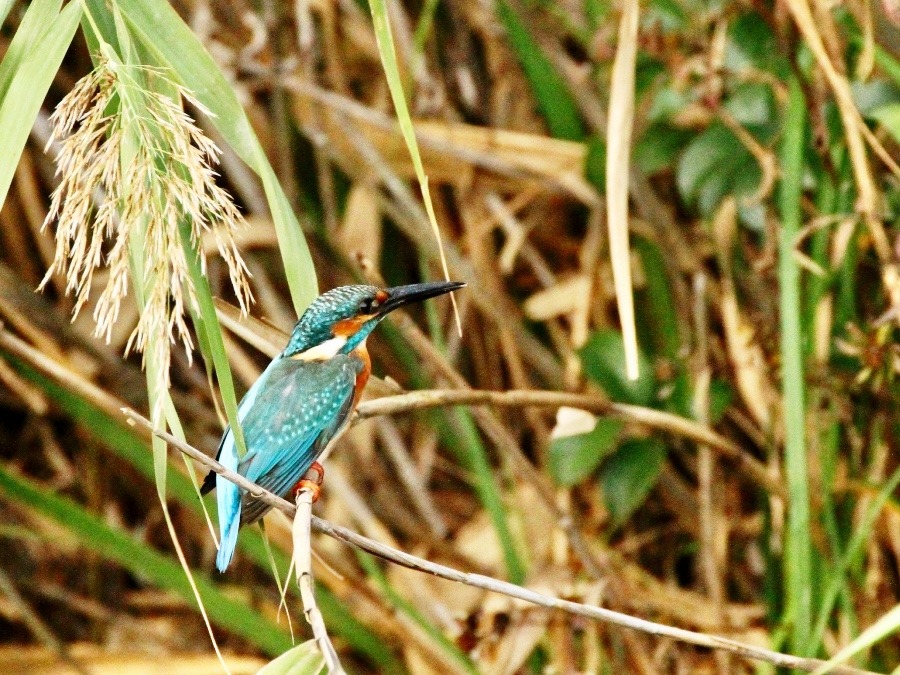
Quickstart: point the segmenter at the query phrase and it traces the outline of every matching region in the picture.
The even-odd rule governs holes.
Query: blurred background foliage
[[[600,416],[577,409],[454,407],[367,419],[352,428],[330,460],[320,515],[431,560],[662,622],[808,656],[833,657],[900,602],[900,465],[897,452],[900,291],[900,7],[895,0],[785,1],[649,0],[641,4],[629,192],[640,377],[627,379],[604,223],[608,94],[621,7],[606,1],[389,1],[373,4],[394,32],[398,74],[414,124],[451,275],[470,284],[458,297],[464,330],[459,338],[445,301],[388,322],[370,342],[376,374],[369,397],[425,388],[562,391],[592,395]],[[219,672],[196,601],[200,597],[231,672],[251,672],[307,638],[298,598],[288,592],[289,627],[270,565],[285,573],[291,549],[289,526],[278,512],[266,519],[267,543],[256,528],[243,532],[237,561],[224,577],[213,572],[214,545],[189,467],[122,419],[121,406],[135,406],[210,454],[235,406],[317,290],[366,279],[396,284],[441,277],[438,251],[391,99],[368,4],[352,0],[280,2],[125,0],[7,2],[0,4],[0,187],[6,196],[0,216],[0,538],[0,662],[12,672],[140,668],[163,661],[171,672]],[[231,305],[238,302],[215,232],[175,228],[196,298],[187,303],[197,354],[171,349],[171,389],[159,388],[162,360],[122,355],[154,283],[152,255],[138,240],[129,252],[134,279],[107,341],[94,337],[93,309],[112,272],[101,267],[89,281],[95,291],[75,321],[63,276],[51,276],[43,294],[33,293],[54,261],[54,222],[42,229],[56,185],[50,114],[103,54],[112,54],[123,69],[153,67],[192,93],[185,109],[223,152],[216,172],[247,220],[235,235],[261,322],[241,320]],[[764,672],[732,657],[546,611],[393,567],[316,538],[318,601],[348,671],[401,673],[634,672]],[[899,619],[890,615],[852,659],[857,666],[888,673],[900,662]],[[304,645],[269,670],[308,663]],[[172,92],[147,74],[147,91]]]

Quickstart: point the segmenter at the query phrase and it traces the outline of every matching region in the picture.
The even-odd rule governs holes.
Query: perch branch
[[[451,405],[490,405],[502,407],[556,407],[565,406],[579,408],[593,413],[614,415],[629,421],[678,435],[714,449],[723,456],[739,464],[755,482],[774,494],[785,496],[784,486],[773,477],[764,464],[727,438],[701,424],[674,414],[640,406],[613,402],[595,395],[535,390],[519,390],[499,391],[464,389],[421,390],[364,401],[358,406],[358,415],[363,418]]]
[[[314,530],[401,566],[504,595],[532,604],[602,621],[623,627],[711,649],[721,649],[748,659],[766,662],[781,667],[811,672],[827,663],[818,659],[797,657],[758,647],[727,638],[678,628],[637,618],[620,612],[561,599],[483,575],[462,572],[449,567],[437,564],[384,545],[328,521],[312,516],[311,521]],[[154,428],[148,420],[128,407],[121,410],[131,422],[141,425],[180,451],[216,473],[233,482],[256,498],[292,517],[296,515],[296,506],[262,488],[223,466],[215,460],[164,431]],[[830,671],[836,675],[877,675],[873,672],[846,666],[839,666]]]
[[[299,491],[296,498],[296,512],[294,517],[292,530],[294,550],[293,559],[297,582],[305,615],[312,629],[313,635],[323,655],[329,674],[338,675],[345,675],[345,671],[340,663],[337,653],[328,635],[323,617],[316,603],[312,571],[311,540],[310,530],[311,526],[313,497],[311,489],[305,488]]]

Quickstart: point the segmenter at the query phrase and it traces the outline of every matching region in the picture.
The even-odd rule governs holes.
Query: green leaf
[[[661,61],[646,54],[645,52],[639,51],[637,55],[635,67],[635,97],[636,101],[642,98],[647,92],[652,91],[655,84],[666,72],[665,64]]]
[[[684,28],[688,20],[688,15],[683,7],[675,0],[652,0],[647,7],[646,15],[643,20],[646,23],[650,23],[659,26],[663,33],[671,33]]]
[[[622,421],[612,418],[600,418],[593,430],[587,433],[561,437],[551,440],[549,452],[549,467],[551,475],[558,485],[569,486],[578,484],[595,471],[605,457],[614,449],[623,425]]]
[[[771,88],[768,84],[751,82],[740,85],[730,94],[724,104],[725,108],[731,113],[735,120],[747,128],[763,142],[774,135],[778,123],[775,98]]]
[[[610,329],[605,329],[594,332],[579,352],[583,369],[587,377],[602,387],[612,400],[644,406],[651,405],[655,395],[655,382],[652,365],[643,353],[639,351],[639,378],[633,381],[628,379],[626,369],[624,347],[621,333]]]
[[[666,457],[666,449],[663,443],[657,439],[649,438],[631,440],[623,443],[616,453],[610,457],[604,465],[601,474],[600,481],[606,506],[615,525],[621,525],[644,501],[658,479]]]
[[[657,122],[648,127],[635,145],[633,152],[634,162],[643,173],[650,175],[673,167],[678,156],[693,136],[693,132],[689,130],[675,127],[663,122]]]
[[[576,104],[563,79],[556,71],[552,63],[542,51],[525,24],[512,7],[504,0],[500,0],[496,6],[497,14],[507,33],[507,37],[516,56],[522,67],[536,99],[538,107],[547,122],[551,135],[557,138],[572,140],[581,140],[585,135],[584,127]]]
[[[449,272],[443,247],[441,236],[430,193],[428,177],[424,169],[409,108],[406,101],[400,74],[387,4],[385,0],[369,0],[376,41],[400,129],[414,167],[428,219],[440,253],[440,261],[444,275],[449,281]]]
[[[657,91],[647,112],[647,121],[651,123],[666,121],[681,111],[693,101],[696,97],[691,90],[685,91],[681,91],[672,86],[664,86]]]
[[[790,71],[790,64],[781,56],[778,41],[768,24],[757,12],[748,12],[732,22],[729,27],[725,59],[725,67],[731,71],[738,72],[753,69],[765,70],[782,78]]]
[[[22,62],[39,42],[52,24],[53,20],[59,13],[62,4],[61,0],[35,0],[27,9],[16,32],[7,49],[0,67],[0,101],[4,98],[12,80],[18,71]],[[5,8],[7,14],[12,5],[11,0]]]
[[[325,667],[324,659],[314,640],[309,640],[294,647],[273,660],[261,668],[256,675],[318,675]]]
[[[239,422],[237,403],[232,375],[221,329],[216,312],[208,279],[201,269],[198,249],[192,239],[190,226],[186,221],[179,222],[182,243],[199,306],[196,312],[192,310],[192,316],[197,332],[202,338],[198,340],[207,364],[212,363],[218,379],[227,418],[234,434],[238,456],[243,457],[247,451],[243,430]]]
[[[881,79],[864,82],[851,82],[851,89],[852,97],[863,117],[871,117],[873,111],[883,106],[900,103],[900,87],[892,81]]]
[[[715,122],[690,142],[679,159],[676,171],[677,186],[685,203],[698,209],[701,215],[709,217],[714,213],[725,196],[731,194],[739,198],[755,193],[761,179],[761,171],[757,162],[732,131],[719,122]]]
[[[36,12],[31,18],[41,26],[34,28],[36,34],[31,38],[31,48],[23,54],[13,55],[12,68],[7,74],[11,79],[0,104],[0,129],[4,130],[0,138],[0,206],[4,203],[25,143],[51,83],[72,40],[81,16],[81,4],[71,3],[57,15],[55,9],[59,5],[54,2],[41,2],[31,6],[26,15]]]
[[[876,121],[898,142],[900,142],[900,103],[893,103],[876,108],[870,113],[870,117]]]
[[[712,124],[690,143],[679,160],[676,177],[678,189],[684,201],[689,204],[694,203],[707,178],[722,170],[738,154],[742,152],[743,148],[736,136],[721,123],[716,122]]]
[[[877,44],[875,46],[875,63],[900,87],[900,61],[893,56],[881,46]],[[861,41],[861,38],[856,39]]]
[[[590,24],[592,30],[596,30],[601,24],[605,23],[612,9],[609,0],[585,0],[584,5],[584,13]]]

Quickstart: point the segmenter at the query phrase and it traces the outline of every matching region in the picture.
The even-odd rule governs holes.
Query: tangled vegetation
[[[295,586],[284,582],[293,550],[290,521],[276,509],[261,530],[247,527],[227,575],[213,572],[215,507],[197,495],[199,468],[122,415],[123,406],[144,412],[154,426],[212,455],[238,400],[283,345],[296,317],[319,290],[361,281],[389,286],[449,276],[469,284],[456,294],[461,334],[449,301],[438,301],[389,319],[369,341],[375,372],[355,423],[330,457],[319,516],[437,564],[510,582],[540,593],[800,657],[844,660],[866,671],[895,672],[900,661],[900,464],[897,460],[900,284],[900,19],[896,0],[729,2],[670,0],[339,2],[168,2],[158,0],[36,0],[0,6],[0,399],[0,538],[0,663],[28,673],[164,662],[195,672],[251,672],[301,642],[300,660],[315,653]],[[353,673],[774,672],[733,654],[533,605],[396,566],[321,535],[313,536],[316,602],[345,669]]]

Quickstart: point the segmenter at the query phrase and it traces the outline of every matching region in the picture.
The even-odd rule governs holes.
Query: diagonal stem
[[[758,647],[727,638],[678,628],[649,621],[604,608],[568,601],[483,575],[467,573],[417,557],[382,544],[325,520],[312,516],[312,527],[316,531],[404,567],[504,595],[536,605],[598,620],[634,630],[708,648],[724,650],[748,659],[766,662],[777,666],[811,672],[827,663],[818,659],[797,657]],[[226,468],[215,460],[164,431],[154,428],[147,418],[128,408],[121,408],[131,424],[139,424],[183,453],[244,489],[251,495],[280,510],[293,519],[296,513],[296,506]],[[878,675],[873,672],[847,666],[839,666],[830,671],[836,675]]]

